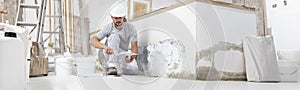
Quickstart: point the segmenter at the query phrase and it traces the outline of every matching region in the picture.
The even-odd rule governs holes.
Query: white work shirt
[[[106,36],[107,38],[112,34],[118,34],[120,39],[120,44],[119,48],[125,51],[128,51],[130,42],[134,42],[137,41],[137,32],[135,28],[132,24],[125,22],[124,21],[124,25],[122,29],[123,30],[117,30],[114,25],[115,24],[111,23],[107,25],[103,28],[97,33],[97,37],[101,40],[103,40]]]

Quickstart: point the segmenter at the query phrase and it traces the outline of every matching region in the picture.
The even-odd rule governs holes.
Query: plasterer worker
[[[108,55],[107,70],[107,74],[110,75],[116,75],[117,73],[117,68],[116,68],[118,64],[115,64],[114,60],[112,60],[114,56],[121,52],[125,52],[129,50],[129,45],[131,45],[131,51],[133,54],[132,56],[124,58],[125,62],[127,63],[131,63],[137,56],[138,51],[137,44],[137,32],[135,28],[132,24],[126,22],[125,16],[126,14],[126,9],[124,6],[120,5],[113,7],[112,9],[109,13],[113,22],[111,23],[110,23],[103,28],[90,40],[90,44],[96,48],[103,49],[106,54]],[[105,44],[101,43],[100,41],[104,39],[106,36],[107,40]]]

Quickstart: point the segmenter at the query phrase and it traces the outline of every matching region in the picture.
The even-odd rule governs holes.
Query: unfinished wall
[[[89,46],[88,40],[82,40],[85,39],[88,37],[89,27],[88,28],[89,24],[89,19],[85,18],[84,18],[83,22],[80,21],[80,17],[76,16],[74,16],[74,32],[73,30],[74,36],[74,47],[73,52],[81,53],[82,55],[86,55],[89,53],[85,54],[83,50],[84,47],[82,46],[86,45]],[[85,27],[82,27],[81,23],[85,24],[83,26]]]
[[[226,80],[245,80],[245,75],[242,67],[243,63],[243,59],[239,58],[228,58],[232,55],[242,57],[241,46],[240,46],[245,35],[257,35],[256,28],[256,12],[238,9],[220,6],[207,4],[207,3],[198,2],[196,11],[198,15],[196,29],[197,33],[196,37],[197,45],[197,53],[198,51],[196,63],[198,64],[197,69],[197,79],[204,80],[219,80],[217,79]],[[199,61],[206,63],[208,64],[199,63]]]
[[[260,35],[262,30],[263,31],[262,35],[264,35],[264,29],[258,25],[264,25],[263,22],[258,21],[260,16],[257,14],[258,12],[252,9],[247,9],[258,4],[251,1],[233,1],[233,4],[225,4],[215,3],[212,4],[200,2],[203,1],[207,2],[211,0],[199,0],[199,2],[195,2],[181,7],[175,7],[175,9],[165,12],[158,13],[150,15],[137,19],[132,22],[137,28],[138,31],[140,32],[146,29],[152,28],[161,29],[164,31],[169,33],[178,40],[183,42],[187,48],[186,59],[183,60],[181,73],[174,74],[174,75],[170,77],[181,77],[185,75],[188,76],[192,73],[192,75],[195,74],[196,68],[196,61],[195,57],[196,52],[206,49],[220,42],[227,42],[235,44],[240,45],[245,34],[246,35]],[[148,40],[140,40],[141,42],[154,41],[165,38],[162,34],[162,36],[155,34],[150,34],[144,36]],[[104,12],[100,15],[105,18],[105,15],[102,15]],[[246,9],[243,7],[248,5]],[[222,7],[227,5],[229,7]],[[157,37],[152,37],[155,35]],[[196,40],[196,43],[193,41]]]
[[[4,20],[1,19],[3,18],[0,18],[0,21],[2,21],[8,20],[9,24],[14,24],[17,10],[17,4],[18,0],[0,0],[1,1],[0,4],[0,9],[4,9],[8,11],[8,13],[4,15],[2,16],[4,16]]]
[[[191,74],[195,74],[195,63],[194,65],[195,59],[195,53],[196,47],[194,41],[195,40],[194,35],[196,34],[191,32],[195,32],[195,20],[196,18],[194,13],[189,9],[195,9],[193,8],[187,8],[188,6],[186,7],[182,7],[172,10],[171,11],[155,15],[136,21],[132,22],[137,28],[138,32],[142,33],[142,31],[153,28],[155,29],[162,30],[157,32],[164,32],[168,33],[177,40],[181,41],[184,45],[186,47],[184,57],[185,57],[182,62],[182,68],[178,71],[193,73]],[[148,33],[148,35],[138,36],[141,37],[150,37],[148,38],[144,38],[147,40],[141,40],[139,37],[139,41],[151,41],[145,43],[149,43],[163,39],[168,38],[163,35],[159,36],[154,32],[152,33]],[[142,46],[143,43],[138,44]],[[154,34],[157,37],[153,37]],[[176,14],[178,13],[182,13],[180,14]],[[188,5],[191,6],[193,5]],[[181,12],[186,12],[184,13]],[[188,16],[190,17],[185,17]]]
[[[134,21],[133,24],[140,30],[151,27],[161,28],[174,35],[176,39],[180,39],[183,41],[193,42],[193,38],[195,41],[196,39],[197,51],[199,51],[208,48],[220,42],[229,42],[235,44],[240,45],[245,34],[246,35],[256,35],[256,13],[251,11],[236,9],[208,4],[199,2],[195,2],[185,6],[179,7],[164,13],[158,14]],[[183,78],[184,75],[189,76],[188,72],[190,71],[191,67],[187,67],[190,65],[195,65],[196,60],[192,62],[184,61],[182,65],[183,65],[183,69],[181,73],[175,73],[169,77],[178,77]],[[188,36],[183,33],[187,32],[192,34],[192,39],[182,39]],[[192,54],[187,54],[187,57],[197,57]],[[178,21],[174,21],[174,18],[183,24],[174,24]],[[176,36],[176,32],[181,32],[180,36]],[[149,34],[147,39],[152,40],[151,35]],[[184,42],[185,46],[186,45],[192,44],[190,43]],[[225,48],[216,48],[216,50],[220,49],[221,50]],[[185,27],[188,29],[181,28],[181,26]],[[139,41],[145,41],[144,39]],[[221,68],[223,64],[219,66]],[[196,67],[193,67],[194,71]],[[196,37],[193,36],[196,35]]]

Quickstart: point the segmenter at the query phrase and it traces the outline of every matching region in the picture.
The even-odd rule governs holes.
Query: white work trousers
[[[118,72],[118,73],[125,74],[136,74],[138,73],[138,69],[136,60],[134,60],[130,63],[126,63],[125,60],[125,58],[126,56],[130,58],[126,52],[128,52],[121,49],[120,48],[120,38],[118,34],[112,34],[108,37],[107,42],[107,46],[111,48],[113,50],[113,54],[109,55],[108,54],[108,59],[107,66],[110,67],[116,67]]]

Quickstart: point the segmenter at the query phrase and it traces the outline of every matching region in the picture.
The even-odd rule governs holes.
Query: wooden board
[[[44,75],[48,75],[48,58],[31,58],[30,63],[30,76],[37,76]]]

